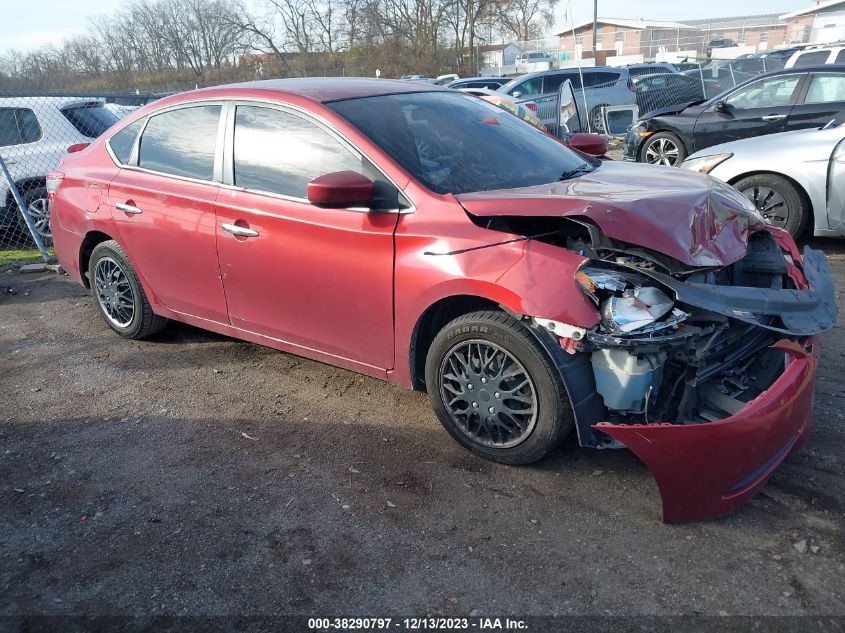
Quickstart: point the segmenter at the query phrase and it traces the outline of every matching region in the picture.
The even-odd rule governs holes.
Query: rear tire
[[[458,317],[445,326],[434,338],[426,359],[426,385],[435,413],[451,436],[467,449],[489,460],[512,465],[528,464],[541,459],[557,446],[574,427],[574,419],[564,384],[551,358],[525,326],[505,312],[481,311]]]
[[[37,233],[45,246],[50,246],[52,242],[52,235],[50,227],[50,213],[46,187],[42,185],[26,186],[22,188],[21,194],[27,209],[33,221]],[[19,226],[26,237],[27,243],[35,243],[23,215],[17,207],[17,203],[13,202],[13,206]]]
[[[799,189],[786,178],[773,174],[758,174],[741,179],[732,186],[749,198],[767,222],[784,229],[796,237],[803,231],[806,222],[810,215],[809,203]]]
[[[135,272],[121,246],[114,239],[99,244],[93,249],[89,262],[90,286],[101,315],[111,329],[127,339],[141,339],[156,333],[165,327],[169,320],[154,313]]]

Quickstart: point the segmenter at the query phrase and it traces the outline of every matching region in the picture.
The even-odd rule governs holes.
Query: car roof
[[[508,83],[522,81],[536,77],[566,73],[578,73],[579,69],[576,65],[572,67],[553,69],[542,71],[537,71],[512,78]],[[592,66],[590,67],[582,67],[579,71],[583,74],[600,71],[603,72],[612,71],[610,72],[628,73],[627,67],[605,66]]]
[[[465,82],[470,81],[501,81],[503,84],[511,80],[507,77],[493,76],[478,76],[476,77],[466,77],[457,79],[453,83]]]
[[[658,77],[683,77],[690,78],[690,75],[685,75],[681,73],[663,72],[659,72],[655,73],[651,73],[634,77],[631,77],[631,82],[638,83],[644,80],[651,79]]]
[[[280,95],[292,95],[323,103],[341,100],[395,94],[441,91],[451,92],[448,88],[426,83],[399,80],[345,77],[315,77],[307,78],[274,79],[228,84],[180,94],[193,96],[206,95],[220,97],[230,96],[234,97],[257,93],[270,93]]]

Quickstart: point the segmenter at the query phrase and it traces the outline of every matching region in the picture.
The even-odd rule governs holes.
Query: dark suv
[[[556,110],[557,96],[561,85],[568,79],[571,83],[580,107],[583,102],[583,94],[586,93],[587,110],[592,131],[604,132],[604,125],[601,108],[607,106],[636,105],[636,95],[628,69],[613,67],[595,67],[582,69],[574,68],[559,69],[527,74],[515,78],[497,90],[507,94],[517,103],[532,102],[536,105],[536,114],[547,127],[554,127],[558,114]]]

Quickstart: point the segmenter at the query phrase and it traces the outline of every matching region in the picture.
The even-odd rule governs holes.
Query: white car
[[[801,67],[818,65],[833,64],[845,64],[845,46],[816,47],[798,51],[793,54],[786,62],[785,68]]]
[[[51,237],[45,175],[55,167],[59,160],[72,146],[89,143],[118,121],[118,117],[106,108],[101,100],[60,97],[27,97],[0,98],[0,153],[33,219],[36,230],[43,239],[49,242]],[[0,175],[0,242],[5,236],[21,229],[25,236],[29,233],[5,178]]]
[[[845,124],[837,126],[830,124],[823,128],[794,131],[745,139],[709,147],[690,156],[680,167],[705,173],[731,184],[753,202],[764,219],[796,235],[806,229],[816,236],[845,237]]]

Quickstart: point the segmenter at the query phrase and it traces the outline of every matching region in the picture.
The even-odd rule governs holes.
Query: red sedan
[[[507,464],[527,464],[543,457],[574,429],[582,447],[631,449],[644,461],[660,485],[666,521],[685,521],[729,512],[750,497],[787,455],[805,440],[812,419],[813,377],[820,349],[815,336],[837,320],[832,283],[823,253],[807,248],[801,254],[788,234],[766,226],[746,198],[725,184],[694,172],[594,160],[488,103],[430,85],[378,80],[323,78],[269,81],[218,87],[172,96],[138,110],[83,151],[67,155],[48,179],[56,253],[70,276],[91,289],[105,322],[121,336],[135,339],[153,335],[173,319],[429,392],[435,412],[450,435],[480,456]]]

